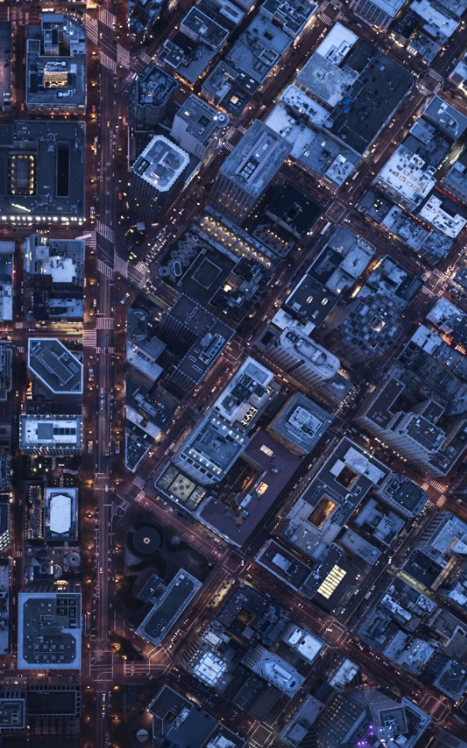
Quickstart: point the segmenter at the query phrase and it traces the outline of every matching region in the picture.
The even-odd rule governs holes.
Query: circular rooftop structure
[[[156,528],[150,525],[144,525],[135,531],[132,538],[132,543],[135,551],[140,555],[144,556],[153,554],[161,547],[161,537]]]

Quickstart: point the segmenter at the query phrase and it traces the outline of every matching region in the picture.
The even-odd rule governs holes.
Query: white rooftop
[[[357,41],[359,37],[347,28],[338,22],[333,27],[318,47],[316,53],[332,61],[335,65],[339,65]]]
[[[303,359],[310,368],[319,372],[324,379],[330,379],[336,374],[340,366],[340,361],[335,355],[309,338],[304,336],[298,324],[292,324],[280,335],[280,343],[283,348],[290,351],[294,355]]]
[[[72,500],[70,496],[58,493],[53,495],[50,499],[50,531],[57,534],[62,535],[70,531],[71,525],[71,518]]]
[[[168,192],[177,179],[182,173],[189,163],[189,155],[177,145],[169,140],[164,135],[156,135],[151,141],[137,160],[134,166],[134,171],[145,181],[160,192]]]
[[[442,201],[433,194],[420,211],[419,213],[420,217],[426,220],[437,229],[450,238],[456,238],[462,230],[466,224],[467,220],[458,214],[452,216],[442,209]]]
[[[414,0],[409,8],[426,21],[428,24],[436,29],[440,36],[447,38],[453,34],[459,24],[459,21],[452,18],[434,6],[427,0]]]
[[[161,366],[156,363],[152,357],[143,352],[137,344],[127,340],[126,347],[126,362],[138,370],[154,382],[159,377],[163,370]]]
[[[205,651],[193,667],[194,674],[201,680],[211,686],[215,685],[219,680],[227,669],[227,665],[225,661],[213,652],[209,651]]]
[[[308,632],[296,626],[285,641],[293,648],[306,660],[311,663],[323,648],[324,647],[324,643]]]
[[[44,447],[54,445],[58,446],[63,445],[76,445],[81,442],[81,416],[72,417],[61,419],[55,419],[52,417],[36,417],[24,415],[21,418],[21,443],[26,446],[31,445],[38,444]]]
[[[376,485],[385,477],[385,473],[374,464],[370,460],[364,453],[354,447],[350,447],[343,458],[346,465],[353,468],[358,473],[369,479],[372,483]]]
[[[212,406],[222,418],[231,424],[242,421],[251,409],[261,407],[267,397],[267,387],[274,378],[274,373],[252,358],[248,357]]]
[[[323,125],[329,117],[329,111],[322,106],[295,85],[290,85],[285,90],[281,96],[279,102],[294,108],[298,113],[307,115],[309,121],[319,126]]]
[[[419,204],[429,193],[436,183],[436,181],[433,177],[431,171],[427,169],[426,165],[422,158],[410,152],[405,146],[401,145],[390,158],[378,174],[377,179],[384,182],[409,201]]]
[[[144,431],[154,439],[161,433],[161,429],[154,424],[150,421],[148,421],[146,417],[140,414],[132,407],[126,404],[125,411],[125,415],[128,420],[132,423],[136,425]]]
[[[457,64],[449,77],[451,77],[455,74],[462,78],[462,84],[467,78],[467,53]]]

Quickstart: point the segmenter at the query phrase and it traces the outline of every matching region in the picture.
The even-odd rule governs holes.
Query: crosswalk
[[[442,82],[443,78],[442,77],[438,72],[433,69],[430,69],[429,71],[429,75],[435,80],[439,82]]]
[[[114,278],[114,269],[112,268],[101,260],[97,258],[97,270],[107,277],[107,278],[112,279]]]
[[[83,330],[83,347],[96,347],[97,339],[97,333],[95,328],[90,330]]]
[[[126,68],[130,68],[130,55],[129,50],[124,47],[121,44],[117,44],[117,63],[121,65]]]
[[[139,274],[135,272],[134,268],[129,267],[128,272],[128,279],[136,286],[141,289],[143,289],[146,283],[146,279]]]
[[[139,56],[139,57],[144,63],[149,64],[152,62],[152,58],[145,52],[142,52]]]
[[[128,262],[124,261],[115,251],[114,253],[114,268],[116,272],[126,278],[128,277]]]
[[[101,7],[99,10],[99,21],[111,28],[115,28],[116,24],[116,16],[106,9]]]
[[[107,68],[113,72],[116,72],[117,68],[117,64],[115,60],[112,59],[101,50],[99,50],[99,56],[100,62],[103,66]]]
[[[439,508],[443,507],[446,501],[446,497],[445,495],[441,495],[438,499],[436,503],[436,506],[440,507]]]
[[[141,489],[145,488],[144,487],[145,482],[143,478],[139,476],[135,476],[132,481],[132,483],[136,486]],[[143,497],[138,498],[140,496],[138,493],[137,499],[137,500],[141,501],[141,500],[145,495],[143,491]]]
[[[441,493],[443,493],[445,489],[445,486],[441,484],[436,481],[432,480],[430,483],[430,484],[433,488]]]
[[[136,76],[136,73],[132,71],[130,71],[126,77],[125,80],[125,82],[131,84]]]
[[[100,317],[96,318],[96,329],[114,329],[114,318],[110,317]]]
[[[104,237],[109,241],[113,243],[114,241],[114,231],[109,227],[97,220],[96,225],[96,232],[100,234]]]
[[[92,249],[96,249],[96,232],[94,231],[90,231],[86,237],[86,245],[87,247]]]
[[[88,40],[97,45],[99,41],[98,21],[86,15],[85,18],[85,24],[86,32]]]

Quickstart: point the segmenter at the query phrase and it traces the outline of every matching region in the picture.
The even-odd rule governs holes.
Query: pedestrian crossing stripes
[[[113,72],[116,72],[117,66],[117,64],[115,60],[113,60],[109,57],[101,50],[99,50],[99,56],[100,62],[103,66],[107,68]]]
[[[111,28],[115,28],[116,22],[116,16],[106,9],[101,7],[99,10],[99,21]]]
[[[96,232],[100,234],[113,243],[114,241],[114,231],[110,228],[104,224],[97,220],[96,225]]]
[[[135,268],[136,270],[145,275],[149,275],[149,268],[141,261],[140,261],[136,264]]]
[[[86,246],[92,249],[96,249],[96,232],[94,231],[90,231],[86,237]]]
[[[430,484],[433,488],[441,493],[443,493],[445,489],[445,486],[433,480],[433,481],[430,482]]]
[[[97,258],[97,270],[107,277],[107,278],[112,279],[114,278],[114,269],[112,268],[101,260]]]
[[[227,142],[225,143],[225,147],[228,151],[232,152],[234,148],[234,145],[229,142]]]
[[[117,44],[117,63],[121,65],[126,68],[130,68],[130,55],[129,50],[124,47],[121,44]]]
[[[441,507],[445,504],[446,500],[446,496],[442,495],[443,496],[440,496],[436,503],[436,506]]]
[[[97,338],[97,334],[95,329],[90,330],[83,330],[83,347],[96,347]]]
[[[132,83],[136,75],[136,73],[134,72],[129,72],[125,79],[126,84],[127,83]]]
[[[124,261],[115,251],[114,254],[114,267],[115,271],[121,275],[126,278],[128,277],[128,262]]]
[[[418,84],[419,92],[426,96],[432,95],[431,94],[431,93],[426,87],[421,84]]]
[[[436,295],[431,289],[426,286],[425,285],[422,289],[422,292],[429,296],[430,298],[434,298]]]
[[[241,126],[238,127],[239,132],[241,132],[243,136],[246,132],[247,131],[245,127]]]
[[[439,82],[442,82],[442,77],[438,72],[433,69],[430,69],[429,71],[429,75],[434,79]]]
[[[336,17],[336,21],[346,21],[347,19],[347,18],[344,12],[340,11],[339,12]]]
[[[15,322],[14,328],[19,329],[23,328],[23,322]]]
[[[87,38],[92,42],[97,45],[99,40],[98,35],[98,21],[94,19],[87,16],[85,18],[85,23]]]
[[[148,53],[142,52],[139,56],[141,60],[147,64],[149,64],[152,62],[152,58],[147,54]]]
[[[320,19],[323,23],[327,25],[331,25],[333,23],[331,18],[324,13],[320,13]]]
[[[96,329],[114,329],[114,319],[110,317],[100,317],[96,318]]]
[[[128,272],[128,279],[135,285],[139,288],[143,289],[146,283],[146,278],[142,276],[133,268],[129,267]]]

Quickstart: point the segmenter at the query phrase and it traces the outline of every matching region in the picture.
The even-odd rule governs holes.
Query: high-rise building
[[[154,65],[146,68],[135,77],[129,95],[129,110],[130,118],[144,122],[151,125],[155,125],[161,122],[178,88],[178,81],[158,66]]]
[[[78,225],[83,222],[85,215],[85,199],[86,137],[84,121],[30,120],[17,120],[11,124],[0,124],[0,211],[3,221],[44,224],[48,221],[59,221],[63,224],[73,221]]]
[[[283,138],[262,122],[256,120],[220,168],[211,193],[211,201],[214,208],[222,214],[236,223],[241,224],[255,205],[274,178],[284,161],[291,151],[291,145]]]
[[[82,453],[82,416],[70,415],[34,414],[20,415],[20,426],[19,447],[24,453],[31,454],[70,455]]]
[[[308,388],[313,389],[318,387],[325,382],[333,378],[338,371],[341,363],[337,357],[304,334],[301,327],[296,323],[292,323],[275,339],[265,346],[264,351],[266,357],[297,381]]]
[[[162,135],[156,135],[138,158],[133,167],[133,172],[130,189],[130,209],[134,216],[146,223],[150,224],[168,208],[175,198],[182,185],[184,175],[190,160],[188,154],[178,146]]]
[[[76,586],[71,586],[69,591],[57,592],[52,585],[46,590],[33,585],[26,588],[18,594],[18,646],[17,665],[19,669],[79,669],[81,665],[81,594]]]
[[[394,377],[389,377],[380,383],[364,402],[354,419],[358,424],[409,459],[422,475],[446,476],[467,448],[467,420],[463,418],[449,418],[444,426],[443,421],[445,411],[444,407],[433,399],[428,399],[413,406],[409,410],[405,410],[402,395],[406,386]]]
[[[60,111],[78,112],[86,109],[87,76],[86,71],[86,29],[70,17],[59,13],[44,13],[42,17],[42,25],[32,25],[28,27],[26,81],[26,105],[29,110],[49,112]]]
[[[226,127],[229,122],[228,115],[224,112],[216,109],[197,96],[191,95],[180,107],[174,118],[171,132],[171,136],[176,143],[187,152],[192,154],[202,161],[207,161],[212,153],[217,142],[217,137],[221,129]]]

